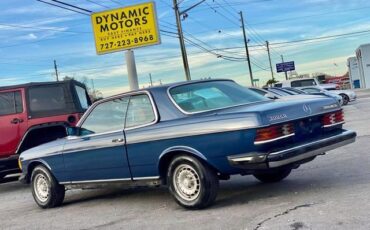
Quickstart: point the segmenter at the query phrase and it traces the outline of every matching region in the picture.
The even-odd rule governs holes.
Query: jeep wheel
[[[32,173],[31,180],[31,184],[32,194],[38,206],[42,208],[52,208],[58,206],[60,206],[63,202],[65,194],[65,190],[64,186],[58,184],[53,176],[48,169],[43,166],[37,166]]]
[[[341,96],[343,101],[343,105],[347,105],[348,104],[350,100],[348,96],[345,94],[340,94],[340,96]]]
[[[219,183],[216,173],[207,165],[202,163],[197,159],[186,155],[182,155],[173,159],[168,169],[167,182],[170,192],[178,204],[186,208],[193,209],[199,209],[204,208],[212,204],[215,200],[217,195]]]
[[[262,182],[267,183],[271,183],[278,182],[284,179],[291,173],[291,169],[289,168],[285,168],[283,169],[273,170],[268,172],[253,174],[253,176]]]

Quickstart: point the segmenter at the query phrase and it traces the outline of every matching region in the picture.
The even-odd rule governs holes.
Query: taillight
[[[334,113],[325,114],[322,118],[321,120],[324,128],[329,127],[335,126],[336,125],[343,124],[344,122],[344,115],[342,110]]]
[[[254,144],[262,144],[278,140],[280,139],[289,137],[294,135],[294,127],[292,123],[287,123],[289,124],[278,125],[272,126],[265,128],[257,129],[256,136]]]

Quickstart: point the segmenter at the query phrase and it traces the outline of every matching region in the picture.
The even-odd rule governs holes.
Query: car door
[[[19,143],[25,130],[27,126],[27,116],[25,111],[24,111],[22,98],[23,90],[21,89],[17,89],[15,90],[11,90],[0,92],[0,158],[8,156],[15,153]]]
[[[125,145],[124,124],[128,105],[129,97],[117,97],[97,104],[83,121],[81,121],[79,136],[68,136],[63,152],[66,174],[67,178],[69,178],[69,182],[74,182],[79,183],[84,182],[107,181],[112,181],[131,180],[131,176],[127,159]]]

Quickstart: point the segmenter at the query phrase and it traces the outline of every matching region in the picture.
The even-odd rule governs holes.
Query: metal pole
[[[283,71],[285,72],[285,77],[287,81],[288,79],[287,71]],[[282,63],[284,63],[284,59],[283,55],[281,55]]]
[[[274,80],[274,75],[272,65],[270,51],[269,47],[269,43],[270,42],[266,41],[267,50],[269,59],[270,68],[271,72],[272,80]]]
[[[151,73],[149,73],[150,83],[151,86],[153,86],[152,78]]]
[[[127,50],[125,53],[127,69],[129,85],[130,86],[130,90],[135,90],[139,89],[137,73],[136,67],[134,54],[133,50]]]
[[[54,70],[55,68],[56,81],[59,81],[58,71],[57,67],[56,60],[54,60]]]
[[[186,78],[187,81],[190,81],[191,79],[190,71],[188,62],[185,44],[184,39],[181,22],[180,14],[178,6],[177,0],[173,0],[174,8],[176,17],[176,21],[178,32],[179,37],[180,45],[182,56],[183,62]]]
[[[248,45],[248,41],[246,35],[245,27],[244,23],[243,14],[241,10],[240,12],[241,22],[242,24],[243,34],[245,46],[247,59],[248,64],[249,72],[250,77],[251,85],[254,86],[253,75],[251,65],[249,50]]]

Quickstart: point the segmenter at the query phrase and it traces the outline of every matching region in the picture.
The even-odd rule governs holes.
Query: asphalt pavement
[[[45,210],[38,208],[34,202],[29,187],[21,184],[16,181],[0,184],[0,229],[193,229],[248,229],[252,230],[275,229],[370,229],[370,98],[367,94],[362,92],[364,96],[344,107],[346,121],[345,128],[358,131],[358,137],[356,143],[329,152],[325,155],[317,157],[314,161],[304,165],[297,169],[284,181],[274,184],[262,184],[251,176],[234,176],[228,181],[221,181],[219,195],[214,205],[206,210],[194,211],[185,210],[175,203],[166,188],[111,189],[95,190],[83,190],[67,191],[64,205],[58,208]]]

